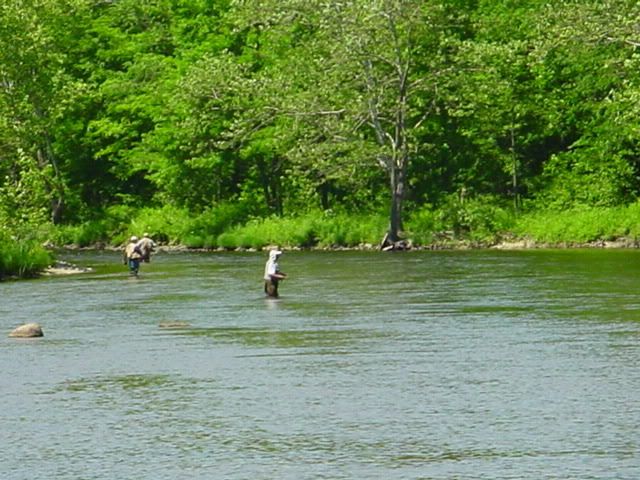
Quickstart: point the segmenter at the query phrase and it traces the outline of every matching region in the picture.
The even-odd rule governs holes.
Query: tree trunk
[[[395,114],[395,126],[393,136],[393,153],[389,167],[390,172],[391,204],[389,234],[389,239],[397,248],[404,249],[399,244],[403,226],[402,216],[406,174],[409,157],[408,149],[406,117],[408,109],[408,86],[407,82],[409,70],[408,65],[399,55],[396,61],[399,74],[398,83],[399,87],[397,101],[397,108]],[[393,30],[396,37],[395,25],[391,25]]]
[[[59,196],[51,200],[51,220],[54,225],[61,224],[64,207],[64,202],[63,197]]]
[[[39,167],[44,170],[49,163],[53,168],[53,178],[46,178],[46,183],[49,190],[50,200],[50,204],[51,220],[53,224],[60,224],[64,208],[64,190],[60,176],[60,172],[58,166],[48,135],[45,135],[45,142],[43,146],[37,150],[36,155],[37,155]]]
[[[405,182],[403,169],[394,165],[391,170],[390,175],[391,198],[390,213],[390,221],[388,235],[388,240],[392,242],[396,242],[400,240],[400,236],[403,229],[402,212],[403,214],[404,186]]]
[[[516,119],[512,116],[512,125],[510,129],[511,139],[511,144],[510,149],[512,164],[512,187],[514,204],[514,208],[517,213],[520,205],[519,189],[518,180],[518,161],[516,151],[516,141],[514,124]]]

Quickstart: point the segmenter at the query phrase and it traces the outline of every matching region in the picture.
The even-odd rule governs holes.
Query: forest
[[[159,242],[193,248],[261,248],[271,244],[303,248],[362,247],[406,240],[417,246],[490,245],[510,238],[555,244],[640,238],[640,3],[627,0],[113,0],[10,0],[0,3],[0,275],[28,275],[52,260],[52,246],[120,246],[130,234],[148,232]]]

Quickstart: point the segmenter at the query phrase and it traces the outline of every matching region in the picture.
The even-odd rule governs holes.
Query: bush
[[[234,225],[246,221],[248,212],[242,203],[224,203],[211,208],[193,217],[187,209],[171,206],[165,206],[161,208],[144,208],[138,211],[128,224],[120,236],[113,240],[119,239],[119,243],[126,240],[129,235],[141,235],[146,231],[158,242],[174,244],[184,244],[192,248],[213,248],[219,245],[217,238]]]
[[[441,216],[434,210],[431,205],[426,205],[421,209],[413,213],[407,221],[405,226],[409,235],[414,242],[419,245],[426,245],[432,243],[436,233],[447,230],[441,220]]]
[[[229,249],[240,247],[260,249],[266,246],[277,244],[285,247],[344,246],[355,246],[365,243],[377,243],[383,236],[386,226],[386,218],[377,215],[365,216],[350,216],[346,214],[337,214],[318,212],[312,212],[305,215],[293,217],[272,217],[261,219],[254,219],[243,225],[234,227],[218,236],[216,242],[218,246]]]
[[[413,213],[407,223],[407,229],[416,244],[430,244],[438,234],[449,233],[456,239],[483,242],[493,242],[514,225],[515,216],[510,207],[506,207],[497,199],[491,196],[479,196],[461,201],[457,195],[451,195],[441,207],[435,210],[429,204]]]
[[[559,211],[576,208],[609,207],[625,204],[630,198],[630,194],[633,190],[634,180],[633,169],[628,159],[619,154],[611,155],[603,155],[595,149],[587,147],[575,149],[552,157],[545,165],[542,177],[545,187],[537,193],[536,203],[539,209],[547,209]]]
[[[48,239],[56,245],[75,245],[79,247],[84,247],[94,245],[98,243],[103,243],[108,242],[111,236],[106,226],[106,221],[91,221],[78,225],[61,225],[52,228]]]
[[[219,247],[223,248],[232,249],[238,247],[239,243],[237,237],[234,233],[227,232],[222,234],[218,236],[216,242]]]
[[[322,225],[329,228],[326,230],[320,229],[319,242],[322,246],[341,245],[351,247],[366,244],[374,245],[380,243],[388,226],[388,217],[378,214],[356,216],[345,214],[340,214],[333,216],[327,216]]]
[[[0,279],[10,276],[25,277],[34,276],[52,263],[52,255],[47,251],[34,240],[28,241],[17,240],[6,235],[0,236]]]
[[[232,226],[246,222],[248,218],[247,210],[243,204],[239,203],[222,203],[215,207],[206,210],[191,220],[190,226],[191,230],[206,235],[219,235]]]
[[[150,234],[156,242],[167,243],[179,243],[190,233],[192,220],[188,210],[168,205],[161,208],[154,208],[148,207],[137,210],[136,214],[131,220],[126,230],[120,239],[120,243],[124,242],[128,236],[134,235],[141,236],[146,232]]]

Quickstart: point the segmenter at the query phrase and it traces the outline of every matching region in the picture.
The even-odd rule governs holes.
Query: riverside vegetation
[[[415,246],[489,245],[518,240],[550,245],[579,245],[621,239],[634,244],[640,231],[640,63],[637,21],[640,5],[622,0],[490,1],[349,0],[345,2],[278,0],[233,1],[131,0],[41,0],[37,2],[2,2],[0,13],[0,276],[32,276],[53,259],[42,245],[73,246],[121,245],[130,233],[150,232],[158,242],[195,248],[262,248],[273,243],[288,247],[365,247],[378,245],[384,236],[393,241],[409,238]]]

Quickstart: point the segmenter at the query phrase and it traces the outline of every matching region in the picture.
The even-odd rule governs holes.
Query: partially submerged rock
[[[15,328],[9,335],[9,337],[23,338],[42,337],[43,333],[42,329],[40,325],[36,323],[28,323]]]
[[[188,328],[191,326],[188,322],[178,321],[172,321],[174,322],[168,321],[170,322],[161,322],[159,325],[160,328],[167,329],[179,329]]]

